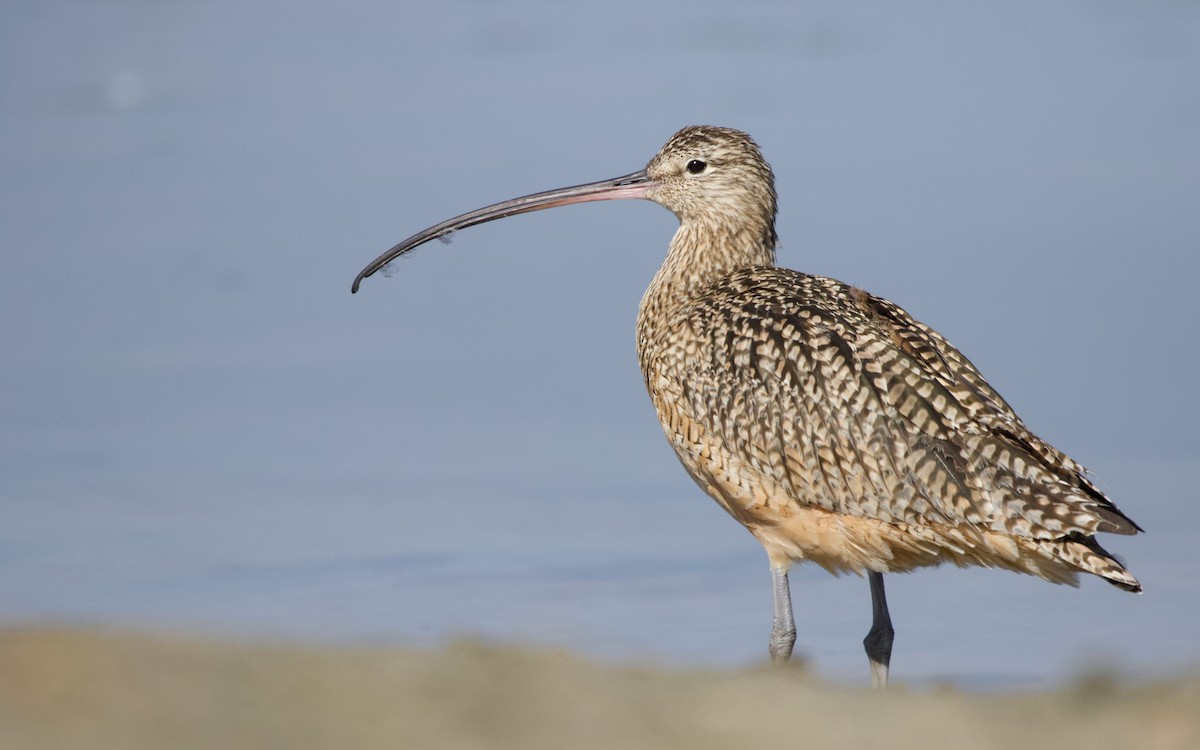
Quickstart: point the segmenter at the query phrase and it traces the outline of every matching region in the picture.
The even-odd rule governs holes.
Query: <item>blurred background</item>
[[[892,299],[955,342],[1038,433],[1091,468],[1100,485],[1148,534],[1107,540],[1147,589],[1131,597],[1093,578],[1075,590],[997,571],[940,569],[889,578],[897,678],[979,685],[1044,685],[1095,662],[1150,676],[1200,663],[1200,570],[1195,551],[1199,317],[1193,299],[1200,234],[1200,6],[1193,2],[915,3],[764,2],[185,2],[5,0],[0,22],[0,623],[77,623],[328,642],[433,644],[458,634],[578,649],[596,659],[724,666],[764,661],[772,601],[762,548],[689,481],[663,439],[637,368],[632,329],[639,300],[677,223],[650,202],[595,203],[488,224],[429,246],[350,296],[353,275],[393,243],[443,218],[515,195],[624,174],[641,167],[679,126],[705,123],[748,130],[778,175],[782,266],[836,277]],[[801,653],[822,675],[862,683],[868,675],[860,641],[871,623],[867,582],[803,567],[791,574]]]

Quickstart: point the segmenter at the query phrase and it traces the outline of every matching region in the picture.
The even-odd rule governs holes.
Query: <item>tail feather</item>
[[[1078,533],[1074,533],[1055,540],[1040,541],[1039,546],[1056,557],[1081,571],[1097,575],[1116,587],[1135,593],[1142,592],[1142,586],[1117,558],[1102,547],[1094,537]]]

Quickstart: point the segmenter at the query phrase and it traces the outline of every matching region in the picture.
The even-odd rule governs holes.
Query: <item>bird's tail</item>
[[[1082,571],[1099,576],[1118,588],[1135,593],[1142,592],[1142,586],[1117,558],[1102,547],[1094,537],[1078,533],[1074,533],[1056,540],[1043,542],[1043,545],[1053,545],[1053,550],[1058,558]]]

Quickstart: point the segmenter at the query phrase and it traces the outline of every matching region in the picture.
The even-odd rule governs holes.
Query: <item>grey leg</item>
[[[790,659],[796,637],[796,633],[787,574],[787,564],[777,566],[773,564],[771,568],[772,578],[774,614],[773,625],[769,642],[769,651],[772,661],[779,663],[786,662]]]
[[[872,627],[863,642],[870,664],[873,686],[878,688],[887,687],[890,658],[894,636],[894,632],[888,611],[884,589],[883,574],[869,571],[868,576],[872,599]]]

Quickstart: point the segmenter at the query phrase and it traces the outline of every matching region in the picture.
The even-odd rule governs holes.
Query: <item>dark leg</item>
[[[891,651],[894,637],[894,632],[888,611],[884,589],[883,574],[869,571],[868,576],[872,598],[872,627],[863,642],[870,664],[873,686],[882,688],[887,686]]]

